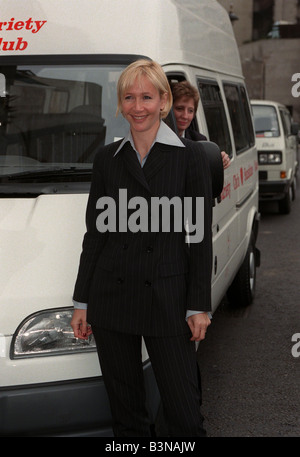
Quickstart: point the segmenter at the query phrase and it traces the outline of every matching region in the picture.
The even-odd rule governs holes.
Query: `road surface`
[[[300,437],[300,348],[292,354],[292,348],[296,343],[292,341],[293,335],[300,333],[300,194],[299,188],[290,215],[280,215],[274,203],[265,204],[261,208],[261,221],[257,245],[261,252],[261,265],[257,272],[257,281],[255,302],[250,307],[243,310],[233,310],[224,302],[216,312],[206,338],[199,346],[199,360],[202,372],[203,400],[202,412],[205,417],[205,425],[208,435],[212,437]]]

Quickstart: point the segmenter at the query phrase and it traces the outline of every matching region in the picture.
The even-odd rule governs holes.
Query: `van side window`
[[[187,79],[186,75],[183,73],[178,73],[168,72],[167,75],[168,80],[171,87],[172,89],[172,85],[181,82],[186,81]],[[173,115],[173,108],[165,120],[165,121],[169,127],[173,129],[171,130],[177,131],[177,127],[173,128],[172,124],[171,119]],[[191,122],[190,127],[193,130],[199,133],[199,129],[197,120],[195,116]]]
[[[239,87],[238,85],[226,83],[224,86],[224,90],[227,103],[229,111],[236,148],[237,153],[241,152],[245,150],[250,146],[254,144],[253,131],[252,123],[250,124],[248,103],[246,97],[246,93],[241,94],[241,86]],[[244,109],[247,108],[247,111]]]
[[[250,110],[250,106],[245,88],[246,87],[240,86],[239,85],[242,103],[242,104],[245,116],[246,125],[249,143],[249,146],[254,146],[255,144],[255,138],[254,129],[251,112]]]
[[[287,112],[280,109],[279,108],[280,115],[282,122],[285,135],[287,136],[291,135],[291,120],[290,116]]]
[[[206,120],[207,127],[209,134],[209,139],[214,142],[232,158],[232,146],[225,111],[220,89],[217,82],[198,79],[197,82],[201,100]]]

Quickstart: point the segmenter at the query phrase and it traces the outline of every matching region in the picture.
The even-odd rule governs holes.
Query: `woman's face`
[[[166,103],[167,94],[161,97],[158,91],[146,76],[142,76],[140,80],[136,79],[132,86],[123,94],[121,106],[122,114],[126,118],[130,125],[132,134],[137,133],[152,133],[156,134],[160,121],[160,115],[161,109],[163,109]]]
[[[184,96],[174,101],[173,106],[179,136],[181,136],[186,129],[190,126],[190,124],[194,117],[195,113],[195,107],[193,98],[189,98]]]

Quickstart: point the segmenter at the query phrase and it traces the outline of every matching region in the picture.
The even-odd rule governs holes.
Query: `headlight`
[[[267,164],[281,164],[282,162],[282,155],[281,151],[272,151],[267,152],[258,152],[259,165],[260,164],[262,165]]]
[[[11,348],[11,359],[19,358],[68,354],[76,352],[89,351],[96,351],[96,346],[92,334],[88,340],[81,340],[74,337],[73,329],[70,325],[73,312],[73,308],[43,310],[30,316],[23,321],[17,330],[13,338]]]

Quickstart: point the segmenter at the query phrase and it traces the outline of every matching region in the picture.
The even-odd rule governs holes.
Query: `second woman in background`
[[[171,86],[173,98],[173,106],[176,123],[179,136],[196,141],[206,141],[207,139],[204,135],[195,130],[191,129],[190,126],[196,114],[200,97],[197,88],[193,86],[187,81],[183,81],[174,84]],[[223,151],[221,152],[224,170],[230,166],[230,157]]]

